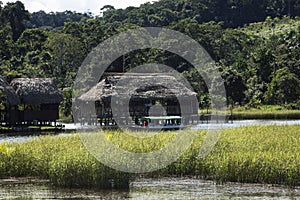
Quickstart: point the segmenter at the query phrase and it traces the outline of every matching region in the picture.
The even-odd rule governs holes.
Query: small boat
[[[182,123],[183,119],[181,116],[151,116],[147,117],[143,117],[139,118],[136,120],[136,125],[132,128],[136,129],[141,130],[177,130],[185,128],[186,126]]]

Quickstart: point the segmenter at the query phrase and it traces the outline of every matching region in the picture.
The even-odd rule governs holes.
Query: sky
[[[107,5],[111,5],[115,7],[116,9],[121,8],[125,8],[129,6],[139,6],[144,3],[149,2],[158,1],[156,0],[20,0],[25,6],[25,8],[31,12],[36,12],[42,10],[46,12],[52,12],[69,10],[83,13],[84,12],[91,12],[96,15],[100,15],[100,10],[103,6]],[[15,0],[1,0],[4,4],[4,5],[8,2],[15,2]]]

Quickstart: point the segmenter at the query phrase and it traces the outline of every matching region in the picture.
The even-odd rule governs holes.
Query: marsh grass
[[[187,151],[175,162],[162,170],[142,175],[147,177],[186,176],[191,176],[206,179],[211,179],[220,182],[225,182],[229,181],[245,183],[261,183],[282,184],[290,186],[300,186],[300,126],[257,126],[223,130],[222,135],[212,152],[207,157],[203,159],[199,157],[199,149],[206,134],[206,131],[197,131],[195,140]],[[121,188],[128,188],[131,180],[140,175],[129,174],[116,171],[103,165],[92,156],[88,152],[77,134],[68,137],[56,136],[43,136],[28,142],[21,144],[16,144],[4,143],[0,144],[0,177],[38,177],[42,179],[49,179],[53,185],[62,187],[83,188],[98,188],[102,189]],[[138,139],[128,134],[117,131],[106,133],[106,138],[124,150],[132,152],[149,152],[163,148],[176,137],[179,132],[165,132],[150,138]]]
[[[6,144],[2,143],[0,146],[0,177],[38,177],[44,179],[49,179],[54,186],[74,188],[89,188],[110,189],[127,188],[129,187],[130,175],[125,173],[118,172],[103,165],[88,153],[78,136],[74,134],[74,136],[65,137],[59,136],[55,137],[49,136],[40,137],[29,142],[18,144]]]
[[[284,120],[291,119],[289,120],[296,119],[300,119],[300,110],[289,110],[279,106],[262,106],[258,108],[247,108],[249,109],[243,108],[237,108],[233,110],[233,115],[235,119],[245,119],[243,120],[250,119],[280,119]]]
[[[232,110],[233,115],[233,119],[236,120],[247,120],[258,119],[264,120],[262,119],[279,120],[291,120],[300,119],[300,110],[290,110],[285,108],[281,106],[270,106],[266,105],[264,106],[260,106],[256,108],[237,107]],[[211,114],[212,110],[199,110],[199,114],[207,114],[205,113]],[[226,113],[226,114],[230,115],[231,114],[231,110],[227,108]]]
[[[300,185],[300,126],[255,126],[236,129],[226,130],[223,132],[222,137],[214,150],[206,159],[199,161],[203,165],[195,165],[200,167],[199,169],[195,169],[195,171],[205,171],[205,174],[199,173],[200,177],[204,175],[221,182],[227,181],[231,181],[247,183],[262,183],[281,184],[293,186]]]

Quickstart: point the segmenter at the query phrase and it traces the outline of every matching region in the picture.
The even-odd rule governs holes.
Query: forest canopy
[[[139,7],[129,7],[125,9],[116,9],[112,6],[108,5],[99,10],[98,15],[94,16],[90,13],[80,13],[69,11],[47,13],[43,11],[29,13],[22,2],[18,1],[4,5],[0,1],[0,73],[9,81],[15,78],[24,77],[55,77],[59,87],[63,92],[66,98],[64,105],[67,111],[70,101],[70,91],[78,69],[89,52],[100,43],[110,37],[126,30],[142,26],[164,27],[181,32],[191,37],[204,47],[215,61],[223,77],[227,93],[228,102],[254,107],[265,104],[285,106],[292,109],[300,109],[300,0],[231,0],[227,1],[217,0],[161,0],[157,2],[143,4]],[[111,64],[109,71],[125,71],[142,64],[152,62],[165,64],[174,68],[187,77],[194,89],[199,94],[200,102],[205,102],[208,98],[208,91],[200,75],[184,60],[169,52],[150,49],[128,53]]]

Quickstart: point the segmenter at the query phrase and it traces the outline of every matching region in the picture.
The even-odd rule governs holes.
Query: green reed
[[[197,147],[201,146],[201,139],[195,141],[193,145],[187,153],[175,163],[167,168],[175,168],[177,171],[180,166],[180,173],[184,175],[190,175],[208,179],[212,179],[221,182],[227,182],[229,181],[247,183],[259,183],[282,184],[292,186],[300,185],[300,126],[255,126],[251,127],[224,130],[220,139],[213,150],[206,158],[202,159],[198,157]]]
[[[291,126],[257,126],[223,130],[220,139],[213,150],[207,157],[203,158],[199,157],[199,149],[207,132],[203,131],[198,131],[186,130],[190,134],[195,134],[195,139],[189,148],[177,161],[165,168],[151,173],[144,174],[143,176],[150,177],[179,176],[191,176],[206,179],[215,180],[219,182],[225,182],[229,181],[247,183],[261,183],[282,184],[292,186],[300,186],[300,126],[295,125]],[[93,157],[87,150],[81,141],[79,135],[65,136],[43,136],[21,144],[13,143],[4,143],[0,144],[0,178],[11,177],[36,177],[44,179],[49,179],[53,185],[62,187],[83,188],[97,188],[101,189],[122,188],[129,188],[130,181],[141,175],[123,173],[106,167]],[[114,131],[106,133],[106,138],[115,145],[129,152],[145,153],[164,148],[168,143],[173,142],[180,132],[165,132],[148,138],[140,139],[131,135],[127,132]]]
[[[37,177],[50,180],[53,185],[62,187],[79,188],[97,188],[101,189],[122,188],[128,188],[131,175],[124,173],[118,172],[103,165],[92,156],[88,152],[77,135],[74,136],[64,137],[59,136],[53,137],[50,136],[40,137],[31,141],[21,144],[8,144],[2,143],[0,146],[0,177]]]

